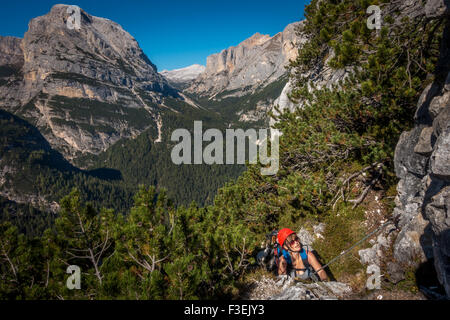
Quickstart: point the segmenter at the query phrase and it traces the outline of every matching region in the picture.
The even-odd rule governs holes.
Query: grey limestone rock
[[[411,131],[403,133],[398,143],[394,159],[397,175],[400,180],[397,188],[398,192],[394,214],[400,218],[399,223],[400,231],[394,244],[394,256],[398,264],[416,265],[429,259],[433,259],[439,280],[450,297],[450,164],[450,105],[449,101],[450,93],[449,83],[450,75],[450,66],[448,62],[450,58],[450,25],[447,21],[442,44],[438,73],[435,82],[426,89],[418,103],[416,115],[417,124]],[[426,16],[437,17],[449,13],[449,2],[445,0],[428,0],[425,6]],[[392,266],[392,273],[396,273]]]
[[[248,294],[247,298],[251,300],[336,300],[344,298],[352,294],[352,289],[346,284],[338,282],[329,282],[307,283],[298,282],[296,283],[288,277],[280,277],[276,280],[264,277],[253,284],[252,289]]]
[[[187,90],[188,92],[195,93],[210,97],[214,97],[223,92],[233,92],[233,95],[238,96],[250,88],[258,88],[263,87],[277,80],[286,73],[286,67],[290,59],[294,59],[297,55],[298,51],[298,45],[306,40],[297,34],[297,28],[301,28],[302,22],[297,22],[287,26],[284,31],[279,33],[272,37],[269,35],[264,35],[257,33],[250,38],[244,41],[235,47],[231,47],[208,57],[206,69],[192,84]]]

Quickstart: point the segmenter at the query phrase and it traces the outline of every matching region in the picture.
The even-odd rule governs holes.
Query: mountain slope
[[[0,197],[14,203],[32,206],[44,212],[58,213],[59,209],[58,201],[75,187],[83,191],[84,198],[89,201],[95,201],[97,207],[113,207],[119,210],[125,210],[129,207],[132,193],[136,190],[131,188],[126,190],[125,186],[120,184],[120,172],[109,171],[107,180],[105,171],[83,171],[71,165],[58,151],[54,150],[46,140],[35,127],[26,121],[8,112],[0,110]],[[6,210],[2,214],[8,213],[18,216],[18,212]]]
[[[155,185],[159,191],[163,188],[167,189],[167,195],[178,205],[188,205],[193,201],[202,206],[212,204],[218,189],[230,181],[234,181],[245,169],[245,165],[176,165],[172,162],[171,155],[172,149],[177,143],[171,141],[171,133],[175,130],[181,128],[187,129],[193,137],[193,129],[194,121],[202,121],[204,131],[210,128],[219,129],[225,134],[228,120],[215,112],[193,108],[186,103],[167,99],[166,104],[170,105],[180,111],[179,113],[167,112],[162,113],[161,120],[164,126],[161,137],[160,143],[153,143],[151,130],[143,132],[140,136],[133,140],[123,139],[97,156],[89,155],[85,158],[79,159],[86,163],[90,163],[89,170],[100,170],[105,167],[121,173],[121,182],[125,185],[131,187],[141,185]],[[204,143],[204,147],[208,144]]]

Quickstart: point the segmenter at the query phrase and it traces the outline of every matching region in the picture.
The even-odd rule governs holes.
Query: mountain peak
[[[53,6],[48,14],[32,19],[23,40],[10,38],[0,38],[0,66],[9,72],[7,79],[1,79],[0,86],[0,104],[5,110],[14,112],[25,118],[45,133],[45,138],[70,161],[82,153],[96,154],[103,151],[120,139],[134,137],[151,127],[157,128],[159,113],[157,106],[163,104],[163,99],[168,96],[178,97],[177,91],[158,73],[156,67],[146,56],[136,40],[118,24],[110,20],[92,16],[80,9],[80,28],[72,28],[68,23],[70,16],[77,13],[68,9],[69,5],[59,4]]]
[[[116,65],[114,69],[122,69],[129,77],[136,76],[142,83],[147,79],[162,81],[157,73],[156,67],[146,56],[135,39],[118,24],[110,20],[93,16],[80,9],[80,29],[73,29],[68,25],[69,17],[75,13],[67,9],[71,6],[63,4],[57,4],[52,7],[48,14],[30,20],[29,29],[24,36],[24,45],[27,50],[26,54],[27,66],[33,70],[25,68],[25,72],[37,71],[38,73],[69,72],[77,73],[88,77],[102,80],[99,76],[105,72],[103,63]],[[127,83],[129,88],[131,84],[131,80],[109,78],[116,85]],[[90,64],[80,63],[80,57],[87,57],[91,60]],[[34,70],[38,64],[40,70]]]
[[[196,79],[199,75],[205,71],[206,67],[202,65],[196,64],[192,65],[184,68],[176,69],[170,71],[166,70],[161,71],[160,74],[161,74],[168,79],[174,82],[185,82],[190,81]]]
[[[251,46],[257,46],[262,44],[271,39],[271,36],[269,35],[264,35],[259,33],[255,33],[253,36],[245,40],[239,45],[243,46],[242,45],[253,47]]]

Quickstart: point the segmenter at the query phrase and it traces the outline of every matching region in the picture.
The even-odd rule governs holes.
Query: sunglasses
[[[288,240],[287,242],[289,246],[291,246],[296,242],[300,242],[300,240],[297,236],[291,240]]]

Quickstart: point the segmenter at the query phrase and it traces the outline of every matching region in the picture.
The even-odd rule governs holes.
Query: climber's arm
[[[314,269],[316,271],[322,268],[321,264],[319,262],[316,257],[312,252],[308,252],[308,261],[309,263]],[[324,281],[328,280],[328,277],[325,271],[323,269],[319,271],[318,274],[321,280]]]
[[[287,275],[287,262],[283,256],[281,256],[279,260],[278,271],[278,275]]]

